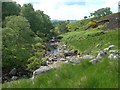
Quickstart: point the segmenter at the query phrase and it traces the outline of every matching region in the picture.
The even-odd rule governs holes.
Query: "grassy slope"
[[[67,34],[63,35],[63,41],[67,44],[72,48],[79,50],[80,52],[84,52],[86,50],[91,50],[95,51],[93,50],[97,51],[99,49],[103,49],[107,47],[111,44],[113,44],[117,47],[115,48],[118,49],[118,30],[116,29],[117,30],[105,31],[94,29],[94,30],[92,29],[90,30],[86,31],[82,31],[78,32],[80,31],[65,33]],[[97,44],[101,44],[101,47],[97,48],[96,46]]]
[[[113,88],[118,87],[118,62],[117,60],[113,60],[109,61],[106,56],[104,59],[103,57],[103,62],[95,65],[91,64],[88,60],[83,61],[80,63],[76,65],[69,63],[66,65],[64,65],[60,68],[59,69],[50,71],[46,73],[39,75],[34,81],[34,85],[32,80],[28,79],[19,80],[8,83],[3,84],[3,88],[66,88],[89,88]],[[82,52],[87,49],[94,49],[95,51],[99,49],[95,47],[97,43],[98,44],[102,44],[102,46],[98,48],[101,49],[102,49],[108,46],[109,45],[104,45],[109,42],[110,42],[115,45],[118,46],[118,34],[117,30],[109,31],[105,31],[105,34],[99,33],[102,31],[93,30],[91,31],[71,32],[67,33],[68,34],[63,35],[63,40],[65,43],[66,41],[68,45],[75,49],[77,49],[81,52]],[[93,54],[95,54],[94,52]]]

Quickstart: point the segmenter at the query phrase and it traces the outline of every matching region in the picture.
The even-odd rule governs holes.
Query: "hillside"
[[[120,23],[119,25],[120,21],[120,17],[119,19],[120,15],[120,11],[119,13],[115,13],[101,18],[101,20],[107,19],[108,21],[109,19],[109,23],[107,23],[106,27],[102,28],[105,30],[117,28],[120,28]]]
[[[0,33],[2,33],[2,41],[0,49],[2,49],[2,66],[0,65],[2,69],[2,75],[0,75],[0,86],[4,86],[2,88],[44,88],[118,88],[119,86],[120,79],[118,75],[119,74],[118,67],[120,57],[119,46],[118,48],[119,41],[118,36],[120,36],[118,32],[119,32],[120,28],[118,24],[120,20],[118,17],[119,13],[112,13],[109,7],[99,9],[96,11],[90,13],[90,16],[85,16],[84,19],[75,21],[77,15],[81,18],[83,18],[77,14],[73,16],[68,14],[70,12],[71,14],[71,8],[68,13],[65,10],[66,15],[69,15],[65,18],[71,18],[71,20],[52,20],[50,16],[46,14],[46,11],[39,10],[33,7],[33,3],[28,3],[21,5],[14,2],[2,2],[2,29]],[[50,13],[55,14],[53,18],[60,19],[56,15],[59,14],[61,18],[64,17],[61,13],[55,13],[50,11]],[[88,13],[88,10],[83,10],[87,13]],[[81,10],[77,10],[82,14]],[[60,5],[61,8],[64,5]],[[53,4],[51,3],[46,4],[49,6],[48,4]],[[45,3],[49,2],[47,0]]]
[[[109,52],[107,52],[107,55],[99,60],[103,62],[101,62],[96,64],[89,63],[90,59],[88,59],[84,60],[77,64],[70,63],[64,64],[59,68],[55,70],[52,70],[50,71],[37,76],[33,81],[30,79],[26,79],[18,80],[6,83],[3,84],[3,88],[117,88],[118,86],[118,60],[112,60],[108,59]],[[63,37],[63,42],[64,42],[70,47],[67,49],[75,49],[79,50],[81,56],[85,55],[89,53],[91,55],[95,55],[96,57],[98,49],[99,50],[102,50],[112,44],[115,45],[115,50],[118,50],[118,30],[116,29],[117,30],[108,31],[94,30],[90,31],[74,32],[70,32],[62,35]],[[96,47],[97,44],[102,44],[98,47]],[[88,52],[91,50],[92,50],[92,52]]]

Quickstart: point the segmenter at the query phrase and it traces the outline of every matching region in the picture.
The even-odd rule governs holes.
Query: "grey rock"
[[[70,63],[71,62],[76,64],[80,62],[80,59],[74,56],[70,59]]]
[[[101,46],[101,44],[97,44],[96,46],[97,48]]]
[[[15,75],[17,73],[17,69],[15,68],[13,68],[10,72],[9,74],[11,75]]]
[[[101,58],[105,56],[107,53],[103,51],[99,51],[98,56],[97,54],[97,58]]]
[[[91,62],[93,64],[95,64],[99,62],[99,60],[97,59],[93,59],[88,62]]]
[[[117,53],[119,51],[115,50],[109,50],[110,53]]]
[[[104,51],[108,51],[110,49],[108,48],[104,48]]]
[[[110,48],[115,48],[115,45],[111,45],[107,48],[112,49]]]
[[[17,76],[12,76],[11,80],[16,80],[20,77]]]
[[[96,57],[92,55],[91,55],[85,55],[81,58],[84,59],[92,59]]]
[[[66,59],[64,58],[60,58],[60,61],[66,61]]]
[[[120,57],[118,54],[113,54],[113,53],[108,56],[108,57],[110,60],[113,59],[119,59]]]
[[[36,75],[46,72],[52,69],[54,69],[54,68],[47,66],[41,66],[41,67],[34,71],[33,74],[32,79],[34,79]]]

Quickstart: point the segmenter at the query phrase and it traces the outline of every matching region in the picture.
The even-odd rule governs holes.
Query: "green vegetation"
[[[102,46],[99,48],[102,49],[106,48],[109,44],[108,42],[110,42],[112,44],[116,45],[118,48],[118,29],[109,31],[98,30],[96,29],[92,29],[88,31],[82,31],[80,32],[78,31],[66,33],[65,35],[60,35],[63,36],[63,41],[69,45],[70,47],[74,47],[73,48],[83,52],[83,51],[91,49],[91,50],[96,49],[97,49],[96,46],[97,44],[101,44]]]
[[[3,15],[2,23],[3,21],[2,36],[3,41],[2,44],[3,44],[2,47],[3,66],[2,64],[3,73],[9,73],[11,69],[16,68],[18,68],[18,71],[23,70],[34,70],[39,67],[42,63],[43,61],[41,60],[45,51],[45,46],[43,42],[44,42],[49,39],[51,34],[50,30],[53,28],[52,24],[48,15],[44,14],[44,12],[39,10],[35,11],[32,5],[30,4],[24,4],[22,7],[14,2],[4,2],[2,6],[2,11],[5,11],[1,14]]]
[[[64,64],[59,68],[57,70],[53,70],[43,74],[37,76],[34,81],[34,85],[33,82],[31,79],[27,79],[19,80],[8,83],[3,84],[3,88],[117,88],[118,86],[118,61],[116,60],[108,60],[107,56],[101,59],[102,62],[94,65],[89,62],[89,60],[85,60],[80,62],[80,63],[75,65],[70,63],[66,64]],[[63,41],[67,43],[69,45],[73,46],[74,49],[77,49],[81,51],[82,52],[87,49],[98,49],[94,47],[96,46],[96,44],[100,43],[103,45],[99,48],[102,49],[104,48],[108,45],[104,45],[109,42],[117,46],[118,42],[117,43],[118,38],[118,34],[117,30],[107,31],[89,30],[91,31],[71,32],[62,35],[63,37]],[[75,42],[77,43],[73,43],[73,41]],[[105,34],[102,33],[104,32]],[[77,40],[79,41],[74,41]]]
[[[94,16],[94,18],[98,18],[106,16],[112,14],[112,12],[109,7],[105,7],[107,8],[102,8],[95,11],[93,12],[95,13],[90,13],[90,17]]]
[[[116,45],[115,49],[118,51],[118,38],[119,35],[118,32],[120,29],[104,30],[100,30],[102,29],[99,27],[104,27],[104,25],[93,29],[89,29],[85,31],[85,29],[89,24],[90,21],[94,19],[94,20],[99,21],[102,17],[107,15],[111,16],[110,14],[112,13],[109,8],[103,8],[98,10],[93,13],[91,13],[91,17],[93,16],[93,18],[89,18],[86,15],[83,20],[80,20],[75,22],[71,22],[68,20],[64,22],[58,22],[52,23],[49,16],[44,13],[43,11],[39,10],[34,10],[33,5],[29,3],[30,4],[24,4],[22,7],[14,2],[4,2],[2,6],[2,11],[5,11],[1,14],[3,15],[2,20],[2,31],[0,28],[0,34],[2,34],[2,46],[0,46],[0,49],[2,49],[2,64],[3,76],[9,73],[13,68],[17,68],[18,72],[21,71],[26,71],[26,70],[31,72],[33,71],[42,65],[46,65],[46,57],[44,57],[47,48],[45,45],[52,36],[59,37],[57,38],[64,37],[60,40],[64,43],[67,44],[69,50],[70,49],[78,50],[81,56],[84,55],[88,54],[92,55],[97,56],[97,51],[102,50],[110,45]],[[100,63],[94,64],[90,63],[89,60],[83,60],[78,64],[74,64],[70,63],[64,64],[59,68],[54,70],[49,71],[43,74],[37,76],[34,80],[30,79],[20,79],[15,81],[7,82],[6,82],[2,84],[3,88],[117,88],[118,86],[118,73],[119,75],[118,68],[118,60],[109,60],[107,56],[109,55],[106,56],[100,59]],[[111,22],[108,24],[111,25]],[[99,44],[99,47],[96,46]]]
[[[50,71],[46,73],[40,75],[36,77],[33,81],[30,79],[24,79],[10,82],[3,84],[3,88],[117,88],[118,86],[118,62],[116,61],[109,61],[105,59],[103,59],[105,60],[101,63],[94,65],[93,65],[87,61],[89,60],[82,61],[80,64],[75,65],[71,64],[65,64],[61,66],[62,67],[56,70]]]

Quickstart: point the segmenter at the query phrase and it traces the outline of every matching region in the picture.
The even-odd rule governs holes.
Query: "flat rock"
[[[70,62],[75,63],[76,64],[80,62],[80,59],[74,56],[70,58]]]
[[[110,48],[115,48],[115,45],[111,45],[107,48],[112,49]]]
[[[85,55],[81,58],[84,59],[92,59],[96,56],[90,55]]]

